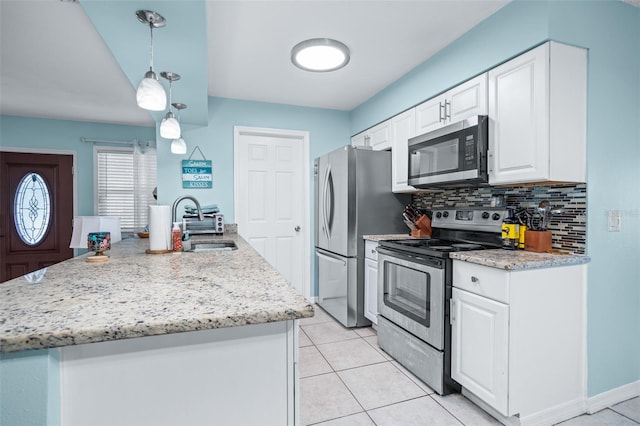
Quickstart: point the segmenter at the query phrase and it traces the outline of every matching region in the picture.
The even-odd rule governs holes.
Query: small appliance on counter
[[[217,214],[204,214],[204,220],[200,221],[197,214],[194,215],[188,214],[183,215],[182,226],[183,233],[187,231],[193,235],[198,234],[224,234],[224,215],[215,213]]]
[[[508,211],[508,216],[503,220],[502,227],[502,249],[513,250],[519,248],[520,230],[520,224],[514,213],[515,207],[507,207]]]

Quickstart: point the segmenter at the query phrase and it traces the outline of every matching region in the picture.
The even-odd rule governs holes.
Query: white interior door
[[[235,214],[239,234],[274,267],[305,297],[309,297],[310,291],[309,281],[310,261],[308,244],[310,232],[309,220],[308,133],[282,130],[246,128],[235,127]]]

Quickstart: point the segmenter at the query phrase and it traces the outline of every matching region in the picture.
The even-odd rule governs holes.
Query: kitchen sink
[[[227,240],[221,240],[213,242],[192,242],[191,249],[184,252],[191,253],[222,251],[226,251],[237,250],[238,246],[236,245],[235,241]]]

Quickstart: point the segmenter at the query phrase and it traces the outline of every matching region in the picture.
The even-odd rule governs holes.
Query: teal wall
[[[209,126],[184,130],[183,135],[188,147],[186,156],[171,155],[168,141],[160,139],[158,150],[158,175],[158,202],[162,204],[170,204],[180,195],[190,194],[194,196],[202,203],[209,204],[214,203],[219,205],[226,221],[232,222],[234,217],[233,199],[234,195],[233,155],[234,147],[234,126],[242,126],[305,131],[309,131],[310,180],[313,184],[313,161],[317,156],[350,142],[349,114],[342,111],[228,99],[209,97]],[[213,172],[213,189],[195,189],[186,190],[182,188],[180,164],[182,160],[188,158],[197,145],[207,159],[212,160]],[[201,158],[196,151],[193,158]]]
[[[55,426],[60,424],[60,385],[59,350],[38,350],[16,353],[0,354],[0,426],[33,425],[44,425]]]
[[[588,48],[588,176],[587,253],[592,257],[588,278],[588,395],[592,396],[640,380],[640,231],[640,77],[640,9],[616,0],[599,1],[516,1],[512,2],[364,104],[352,111],[351,133],[355,134],[383,120],[549,39]],[[607,210],[619,210],[622,214],[622,232],[607,232]]]
[[[93,200],[93,144],[81,142],[80,137],[111,140],[155,140],[155,128],[70,121],[18,117],[2,115],[0,119],[0,147],[7,148],[62,150],[75,152],[77,160],[77,198],[78,202],[77,211],[78,215],[94,215]]]

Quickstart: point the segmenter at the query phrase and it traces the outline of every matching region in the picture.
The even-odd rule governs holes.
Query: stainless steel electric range
[[[503,219],[507,217],[507,210],[484,208],[453,208],[432,211],[432,238],[381,241],[378,248],[378,345],[440,395],[459,391],[459,385],[452,380],[450,374],[451,350],[451,329],[449,321],[449,302],[452,290],[452,262],[449,256],[450,252],[499,248],[502,244],[501,229]]]

